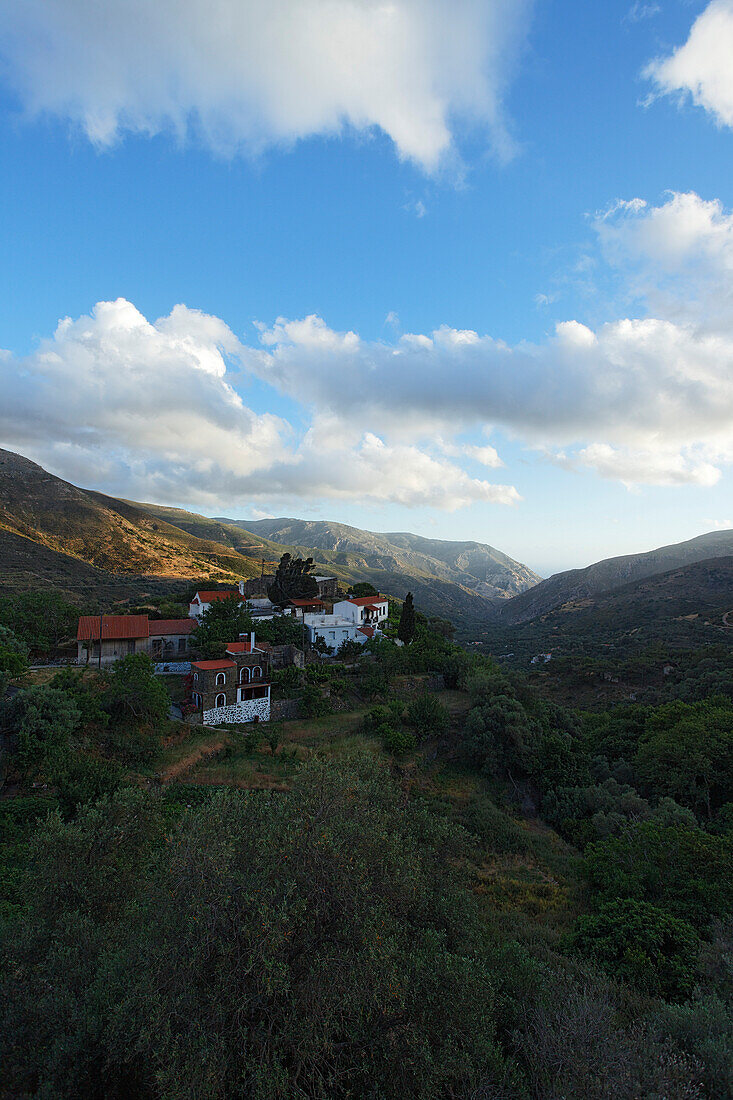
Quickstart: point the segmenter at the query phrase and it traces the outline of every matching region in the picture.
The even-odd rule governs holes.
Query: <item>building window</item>
[[[262,668],[258,665],[252,669],[252,679],[260,679],[262,676]]]
[[[225,685],[226,681],[226,674],[221,672],[217,673],[216,680],[216,686],[221,686]]]
[[[240,674],[240,683],[248,683],[250,679],[250,670],[246,667],[242,667]]]
[[[221,693],[216,696],[215,703],[215,708],[222,708],[226,706],[226,698],[225,694]]]
[[[184,637],[180,637],[178,640],[178,652],[181,653],[185,652],[187,647],[187,639]]]

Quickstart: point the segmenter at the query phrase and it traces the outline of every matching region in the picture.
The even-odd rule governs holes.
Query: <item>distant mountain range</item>
[[[464,638],[499,631],[505,639],[522,624],[576,621],[579,630],[595,614],[608,621],[614,613],[626,618],[632,605],[674,599],[706,589],[725,604],[731,572],[725,565],[716,571],[710,562],[733,557],[733,531],[719,531],[645,553],[612,558],[542,580],[529,568],[486,543],[435,540],[408,533],[375,533],[338,523],[287,518],[246,521],[206,517],[181,509],[122,500],[76,487],[17,454],[0,449],[0,592],[47,585],[101,600],[103,596],[120,598],[181,587],[193,581],[230,583],[272,571],[283,552],[314,557],[317,571],[337,576],[344,586],[366,580],[387,594],[401,598],[411,589],[418,607],[427,613],[452,619]],[[658,585],[635,587],[646,579],[665,575]],[[706,563],[699,571],[683,572],[695,563]]]
[[[272,571],[283,552],[314,557],[318,571],[335,575],[346,585],[367,580],[387,594],[402,598],[410,589],[423,612],[453,619],[460,628],[471,630],[483,624],[497,602],[515,595],[540,579],[532,571],[492,547],[476,542],[443,542],[406,533],[381,535],[334,523],[284,519],[247,522],[209,518],[179,509],[118,499],[71,485],[20,455],[0,449],[0,591],[49,586],[101,598],[101,594],[136,595],[166,583],[192,581],[229,582]]]
[[[662,547],[649,552],[606,559],[583,569],[570,570],[556,574],[500,605],[497,609],[498,620],[508,626],[533,621],[567,605],[576,605],[585,600],[592,600],[604,593],[608,593],[635,582],[700,562],[733,555],[733,529],[708,533],[685,542]]]

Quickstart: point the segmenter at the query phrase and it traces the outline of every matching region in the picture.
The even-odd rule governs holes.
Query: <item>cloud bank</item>
[[[531,0],[301,0],[106,0],[102,4],[80,0],[25,0],[0,6],[0,40],[7,78],[30,115],[48,113],[72,121],[98,146],[110,146],[125,132],[151,135],[170,130],[182,139],[194,134],[218,153],[257,152],[273,144],[288,143],[317,134],[335,135],[349,128],[366,133],[376,127],[391,138],[399,155],[432,173],[453,154],[456,120],[484,126],[498,155],[508,156],[512,147],[503,116],[502,97],[527,26]]]
[[[301,437],[284,418],[248,408],[232,383],[242,381],[241,370],[247,351],[222,320],[180,305],[152,324],[129,301],[99,302],[90,315],[61,321],[52,337],[43,340],[35,353],[22,360],[0,358],[0,376],[7,399],[0,410],[0,434],[6,446],[14,446],[66,477],[147,499],[184,502],[201,507],[219,507],[263,499],[360,499],[367,503],[393,502],[409,506],[424,505],[450,510],[478,501],[513,505],[520,497],[515,488],[474,478],[441,455],[431,455],[412,442],[387,442],[363,422],[355,429],[318,415]]]
[[[510,345],[492,335],[442,326],[432,331],[369,341],[353,331],[337,332],[317,315],[257,324],[254,339],[246,344],[220,319],[181,305],[152,323],[125,299],[98,304],[88,316],[65,320],[24,360],[0,355],[0,378],[6,398],[0,413],[2,439],[75,481],[95,480],[127,495],[215,508],[257,502],[343,499],[453,509],[479,502],[513,505],[526,490],[505,469],[497,482],[484,475],[505,465],[495,436],[509,437],[561,467],[592,472],[628,485],[713,486],[733,459],[733,304],[729,290],[733,265],[733,213],[694,194],[671,194],[655,207],[640,199],[618,201],[594,219],[599,252],[641,314],[620,316],[592,329],[576,319],[560,321],[543,342]],[[297,423],[272,412],[297,405]]]

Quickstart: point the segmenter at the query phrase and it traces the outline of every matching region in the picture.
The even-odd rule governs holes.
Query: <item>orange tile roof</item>
[[[224,668],[236,667],[235,662],[227,660],[203,660],[205,661],[192,662],[192,667],[203,670],[223,669]]]
[[[376,603],[386,603],[387,601],[386,597],[376,596],[368,596],[366,597],[359,597],[349,598],[347,602],[360,606],[369,606],[367,607],[375,606]]]
[[[145,638],[149,638],[149,625],[147,616],[119,616],[103,615],[102,620],[102,640],[119,640]],[[100,640],[100,616],[84,616],[79,619],[77,635],[77,641]]]
[[[249,641],[242,642],[238,642],[228,643],[225,650],[230,653],[247,653],[251,652],[251,646]]]
[[[364,634],[368,637],[373,637],[375,633],[375,627],[357,627],[358,631]]]
[[[195,620],[190,618],[185,619],[163,620],[149,620],[149,635],[152,637],[172,635],[179,635],[189,634],[195,629],[197,624]]]
[[[201,603],[210,603],[219,600],[227,599],[232,596],[240,596],[239,589],[231,589],[233,590],[199,591],[196,593]]]
[[[322,600],[318,598],[312,598],[310,599],[291,599],[286,602],[291,605],[298,607],[311,606],[319,605],[320,606],[325,606]]]

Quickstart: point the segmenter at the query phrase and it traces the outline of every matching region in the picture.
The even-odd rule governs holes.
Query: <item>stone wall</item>
[[[429,674],[401,677],[394,683],[393,688],[396,694],[405,697],[412,697],[429,692],[441,691],[445,689],[445,682],[442,674]]]
[[[229,723],[236,724],[252,722],[256,719],[263,722],[269,721],[271,709],[270,701],[267,697],[245,701],[237,704],[207,710],[203,711],[203,722],[207,725],[214,725],[222,723]]]
[[[275,721],[293,720],[302,717],[301,701],[298,699],[285,699],[281,700],[276,700],[271,703],[271,716],[270,720]]]
[[[170,661],[168,662],[154,662],[154,672],[159,675],[178,674],[184,675],[190,673],[191,669],[191,661]]]

